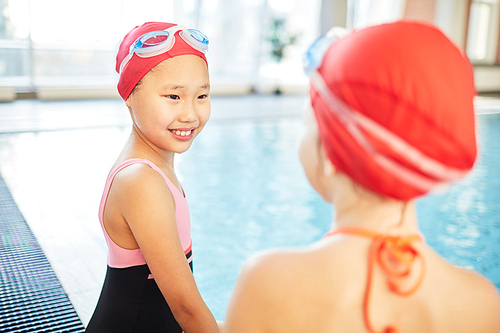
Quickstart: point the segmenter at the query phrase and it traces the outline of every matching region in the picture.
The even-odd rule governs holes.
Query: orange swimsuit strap
[[[327,237],[336,234],[348,234],[371,238],[372,242],[369,249],[368,274],[363,306],[365,323],[370,333],[377,333],[370,322],[369,311],[369,304],[374,264],[377,263],[386,276],[389,289],[398,295],[403,296],[407,296],[413,293],[420,285],[425,274],[425,266],[423,258],[417,250],[412,246],[412,242],[424,240],[422,236],[417,234],[406,236],[392,236],[378,233],[365,229],[357,227],[343,226],[329,232],[323,237]],[[416,282],[405,290],[401,285],[405,279],[410,276],[412,265],[418,257],[422,262],[422,270]],[[392,326],[388,326],[381,332],[388,333],[397,332],[396,328]]]

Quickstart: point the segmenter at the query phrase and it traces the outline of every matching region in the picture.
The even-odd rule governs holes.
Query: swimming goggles
[[[179,35],[189,46],[205,54],[208,50],[209,41],[207,36],[200,31],[195,29],[188,29],[180,25],[176,25],[165,30],[159,30],[150,32],[145,34],[140,37],[130,46],[129,53],[122,61],[120,65],[120,74],[134,54],[142,58],[153,57],[167,52],[172,48],[175,43],[175,34],[179,31]]]
[[[438,190],[446,187],[450,183],[467,175],[467,170],[453,167],[445,164],[427,155],[375,121],[347,104],[330,90],[322,75],[317,70],[321,64],[326,51],[334,41],[348,33],[339,31],[335,34],[328,36],[321,37],[313,43],[304,56],[304,69],[310,78],[311,84],[319,94],[327,105],[328,110],[335,116],[351,136],[367,154],[371,156],[378,165],[404,182],[418,189],[428,191],[433,189]],[[415,171],[392,158],[377,150],[368,138],[370,136],[382,142],[404,161],[415,168]]]
[[[347,35],[348,35],[348,31],[342,27],[335,26],[328,31],[325,35],[318,38],[308,49],[304,55],[303,60],[303,64],[304,70],[307,76],[310,76],[321,64],[324,56],[327,51],[332,44],[337,40]]]

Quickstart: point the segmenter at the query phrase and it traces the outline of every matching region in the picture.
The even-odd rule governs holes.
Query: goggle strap
[[[121,74],[123,70],[126,65],[130,60],[132,57],[133,53],[129,53],[122,61],[120,65],[119,74]]]

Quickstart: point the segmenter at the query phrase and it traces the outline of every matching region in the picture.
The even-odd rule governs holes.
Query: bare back
[[[235,291],[235,296],[230,305],[227,320],[228,332],[369,332],[365,324],[363,306],[367,282],[369,240],[351,236],[332,239],[326,239],[301,249],[275,251],[256,257],[246,265]],[[500,301],[495,287],[479,274],[454,267],[445,261],[423,243],[415,244],[425,263],[425,277],[416,291],[408,297],[401,297],[389,291],[385,277],[379,269],[374,268],[367,315],[375,331],[382,331],[390,325],[404,332],[500,332]],[[236,314],[250,317],[247,322],[243,319],[232,320]],[[243,311],[238,310],[238,306],[244,306]]]

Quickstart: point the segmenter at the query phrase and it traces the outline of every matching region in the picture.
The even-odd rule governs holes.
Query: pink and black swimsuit
[[[143,256],[141,249],[128,250],[121,247],[114,243],[107,233],[103,223],[103,213],[109,191],[115,175],[124,168],[136,163],[144,163],[162,175],[174,198],[175,204],[175,214],[180,240],[192,271],[192,260],[189,207],[186,198],[159,168],[150,161],[142,159],[129,159],[118,165],[111,173],[106,184],[99,208],[99,218],[108,247],[107,272],[99,300],[93,315],[87,327],[86,333],[101,332],[111,333],[138,332],[182,332],[181,328],[175,319],[166,301],[156,283]]]

